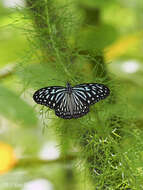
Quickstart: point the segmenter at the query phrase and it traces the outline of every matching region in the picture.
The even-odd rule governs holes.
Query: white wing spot
[[[91,97],[91,94],[87,92],[88,96]]]
[[[41,94],[43,93],[43,90],[42,90],[38,93]]]
[[[96,94],[96,92],[94,91],[91,92],[94,94]]]
[[[86,92],[87,91],[89,91],[91,90],[87,87],[85,87]]]
[[[104,88],[98,85],[96,85],[96,86],[101,89]]]
[[[51,94],[54,94],[55,93],[55,89],[54,88],[51,92]]]

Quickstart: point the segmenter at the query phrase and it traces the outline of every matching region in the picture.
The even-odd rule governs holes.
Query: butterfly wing
[[[59,117],[66,119],[78,118],[81,117],[89,112],[89,106],[85,104],[81,101],[79,99],[74,93],[68,94],[69,93],[65,93],[65,96],[63,98],[55,111],[55,114]]]
[[[59,106],[61,101],[65,94],[66,89],[64,87],[58,86],[50,86],[52,87],[48,87],[42,88],[36,91],[33,96],[34,101],[39,104],[44,105],[52,109],[55,109]]]
[[[88,84],[83,84],[77,85],[72,88],[71,92],[68,91],[67,88],[59,86],[54,86],[42,88],[38,90],[34,93],[33,98],[34,99],[36,103],[47,106],[48,107],[55,110],[55,114],[59,117],[66,119],[78,118],[83,116],[87,114],[89,111],[89,106],[107,97],[110,93],[109,89],[104,85],[103,84],[93,83],[86,83]]]
[[[82,84],[74,86],[73,89],[74,93],[80,100],[81,101],[85,104],[90,105],[94,104],[101,100],[106,98],[110,93],[110,92],[109,88],[102,84],[94,83],[88,83],[86,84]]]

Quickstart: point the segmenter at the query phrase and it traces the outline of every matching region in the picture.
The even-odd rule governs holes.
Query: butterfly
[[[88,114],[90,105],[94,104],[101,100],[106,98],[110,93],[110,92],[109,88],[102,84],[94,83],[86,83],[77,85],[73,87],[68,82],[66,86],[67,87],[57,86],[51,86],[43,88],[40,89],[35,92],[33,96],[34,101],[38,104],[44,105],[54,110],[56,115],[61,118],[66,119],[78,118]]]

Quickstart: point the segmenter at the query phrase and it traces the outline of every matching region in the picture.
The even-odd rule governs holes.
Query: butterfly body
[[[55,114],[59,117],[65,119],[79,118],[85,115],[89,112],[89,106],[105,98],[109,95],[110,91],[109,90],[105,85],[96,83],[90,83],[80,84],[73,87],[68,83],[67,83],[66,87],[58,86],[53,86],[47,87],[40,89],[34,93],[33,98],[34,99],[36,103],[44,105],[50,108],[55,110]]]

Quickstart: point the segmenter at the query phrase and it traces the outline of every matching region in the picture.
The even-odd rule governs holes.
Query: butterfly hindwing
[[[64,119],[68,119],[77,118],[81,117],[85,115],[89,112],[89,108],[88,105],[85,109],[80,112],[76,110],[75,109],[72,116],[70,112],[61,112],[61,110],[57,110],[59,109],[55,110],[55,114],[59,117],[63,118]]]
[[[74,94],[68,95],[68,93],[66,93],[60,104],[55,111],[55,114],[59,117],[66,119],[78,118],[81,117],[89,112],[89,106],[85,104],[82,103],[78,98],[79,97],[75,97]]]

